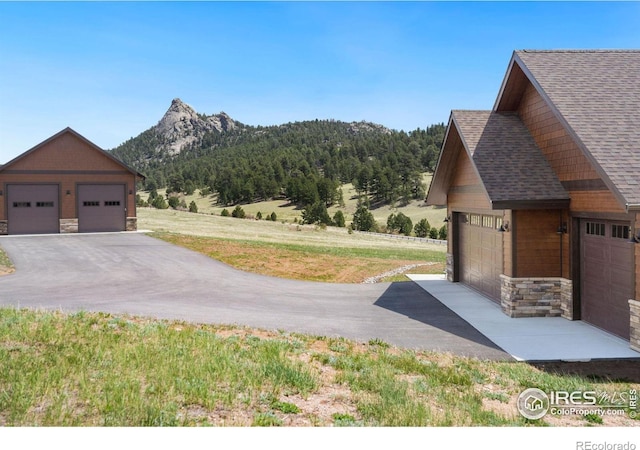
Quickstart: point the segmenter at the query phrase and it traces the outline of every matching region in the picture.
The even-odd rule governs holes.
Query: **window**
[[[593,235],[601,236],[605,236],[605,224],[603,223],[590,222],[586,222],[586,234]]]
[[[84,201],[83,204],[83,206],[88,207],[96,207],[100,205],[100,202],[98,201]]]
[[[482,216],[478,214],[470,214],[470,224],[476,226],[480,226],[481,224],[481,218]]]
[[[37,202],[36,205],[36,207],[52,207],[54,206],[54,202]]]
[[[31,202],[13,202],[13,207],[16,208],[26,208],[31,207]]]
[[[104,206],[120,206],[120,201],[105,201],[104,204]]]
[[[494,216],[488,216],[484,215],[486,216],[482,216],[482,226],[486,228],[493,228],[494,226]]]
[[[615,238],[625,239],[629,239],[629,227],[624,225],[612,225],[612,237]]]

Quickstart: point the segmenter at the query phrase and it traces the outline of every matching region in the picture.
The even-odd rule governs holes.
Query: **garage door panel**
[[[59,185],[34,184],[36,185],[21,184],[7,185],[8,229],[8,234],[32,234],[59,233]]]
[[[624,239],[613,236],[612,227],[621,225],[615,222],[600,220],[584,220],[581,227],[581,312],[583,320],[628,340],[630,331],[628,300],[633,297],[632,246]]]
[[[458,226],[459,234],[459,279],[465,284],[481,292],[496,302],[500,302],[500,275],[502,271],[502,237],[499,231],[491,227],[484,227],[479,225],[477,219],[473,225],[468,221],[461,219]],[[460,215],[466,219],[467,215]]]
[[[126,226],[125,193],[126,186],[115,184],[113,185],[78,185],[78,224],[80,232],[95,232],[124,231]]]

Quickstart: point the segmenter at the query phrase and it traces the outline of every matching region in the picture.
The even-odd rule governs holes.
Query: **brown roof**
[[[143,180],[147,177],[130,167],[110,153],[102,149],[92,142],[69,127],[67,127],[44,141],[40,143],[3,165],[0,165],[0,172],[11,167],[15,163],[19,161],[31,153],[64,134],[68,133],[73,135],[97,151],[103,154],[108,158],[115,162],[139,178]]]
[[[530,207],[534,204],[552,206],[567,205],[569,196],[563,187],[527,129],[515,113],[499,113],[488,111],[468,111],[454,110],[452,114],[452,121],[457,128],[466,149],[473,161],[494,209],[516,209],[520,205]]]
[[[515,52],[513,58],[560,118],[599,172],[604,181],[626,207],[640,208],[640,50],[552,51],[524,51]],[[500,96],[495,106],[500,104]]]

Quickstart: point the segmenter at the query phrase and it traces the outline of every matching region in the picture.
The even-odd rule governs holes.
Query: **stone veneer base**
[[[0,235],[7,235],[8,233],[8,222],[5,220],[0,220]]]
[[[137,217],[127,217],[126,220],[126,231],[137,231]]]
[[[60,219],[59,221],[60,225],[59,232],[62,233],[78,233],[78,220],[79,219],[76,218],[72,219]]]
[[[446,278],[449,282],[453,282],[454,280],[454,261],[453,254],[447,252],[446,255],[446,268],[445,270],[446,274]]]
[[[640,352],[640,301],[631,299],[629,300],[630,314],[630,349]]]
[[[504,313],[512,318],[525,317],[562,317],[573,320],[572,310],[572,281],[564,278],[512,278],[505,275],[500,275],[501,281],[501,306]]]

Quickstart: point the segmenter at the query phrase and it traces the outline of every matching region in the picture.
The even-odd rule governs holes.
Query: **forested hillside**
[[[421,198],[426,194],[420,173],[433,170],[444,135],[444,123],[406,133],[365,122],[349,123],[331,120],[316,120],[265,127],[246,126],[236,121],[233,129],[200,132],[198,138],[178,152],[169,152],[164,138],[155,126],[114,149],[112,154],[147,176],[145,189],[168,187],[169,192],[192,192],[196,189],[218,194],[218,201],[223,204],[249,203],[279,197],[304,206],[320,201],[328,205],[339,201],[339,184],[353,182],[360,194],[367,195],[372,202],[392,203]],[[208,116],[198,115],[192,122],[203,120]]]

